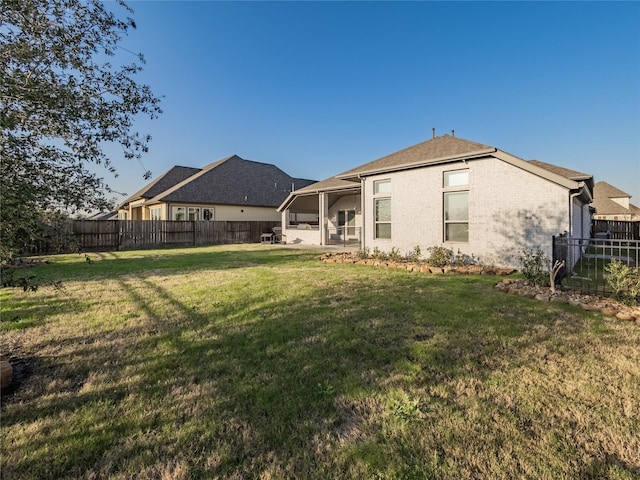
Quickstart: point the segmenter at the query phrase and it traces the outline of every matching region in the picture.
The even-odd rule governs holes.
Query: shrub
[[[453,265],[458,266],[476,265],[480,263],[479,259],[476,258],[472,255],[465,254],[458,250],[454,257],[452,261]]]
[[[425,260],[428,265],[436,267],[443,267],[451,264],[453,260],[453,251],[442,246],[432,246],[427,249],[430,253],[429,257]]]
[[[524,249],[520,258],[522,265],[522,273],[528,282],[536,286],[546,286],[548,282],[548,276],[544,266],[547,259],[542,249],[538,248],[535,250]]]
[[[605,266],[604,280],[611,288],[613,292],[613,297],[617,300],[630,305],[634,305],[638,296],[640,295],[640,269],[631,267],[617,260],[612,260],[609,264]]]
[[[385,260],[387,259],[387,255],[377,247],[374,247],[372,254],[372,257],[377,260]]]
[[[393,247],[389,253],[388,256],[391,261],[395,262],[399,262],[403,260],[403,258],[398,248],[394,247]]]
[[[370,249],[367,247],[363,248],[362,248],[357,251],[356,256],[359,260],[363,260],[369,258],[370,254]]]
[[[408,261],[413,262],[418,262],[421,258],[422,255],[420,246],[416,245],[411,252],[408,253],[406,257]]]

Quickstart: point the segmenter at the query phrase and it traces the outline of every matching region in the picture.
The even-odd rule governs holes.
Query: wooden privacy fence
[[[597,236],[596,234],[602,234],[609,233],[608,238],[616,240],[640,240],[640,221],[625,221],[603,220],[592,220],[592,236]]]
[[[266,221],[174,221],[152,220],[109,220],[105,221],[83,220],[75,220],[50,226],[53,236],[33,246],[32,254],[46,254],[77,250],[84,251],[102,251],[152,248],[170,246],[189,246],[243,243],[259,243],[261,234],[271,232],[274,227],[280,226],[282,222]]]

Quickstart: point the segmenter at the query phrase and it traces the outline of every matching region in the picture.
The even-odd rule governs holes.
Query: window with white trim
[[[443,208],[444,242],[456,242],[465,243],[469,241],[469,170],[459,170],[455,171],[444,172],[443,179]]]
[[[203,220],[213,221],[215,218],[215,212],[214,208],[203,208],[202,211],[202,216]]]
[[[150,219],[153,220],[161,220],[161,215],[162,207],[152,207],[149,209],[150,215]]]
[[[196,220],[200,220],[200,208],[198,207],[188,207],[187,214],[187,219],[191,221]]]
[[[391,180],[374,181],[374,222],[375,226],[374,231],[374,238],[379,239],[391,239]]]
[[[172,207],[172,214],[173,212],[172,218],[177,221],[187,220],[186,219],[186,208],[184,207]]]

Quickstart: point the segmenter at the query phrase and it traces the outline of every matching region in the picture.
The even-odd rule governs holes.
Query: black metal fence
[[[640,241],[634,240],[620,240],[596,238],[585,239],[581,238],[573,238],[565,236],[553,236],[553,264],[557,261],[565,261],[565,266],[559,275],[563,287],[577,290],[583,293],[599,295],[608,295],[612,293],[604,278],[605,267],[615,259],[631,267],[640,267]]]

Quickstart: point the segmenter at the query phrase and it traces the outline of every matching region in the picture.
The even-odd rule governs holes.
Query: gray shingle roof
[[[293,178],[274,165],[251,161],[234,155],[206,166],[193,175],[155,196],[147,203],[170,202],[261,206],[278,207],[291,191],[292,189],[301,188],[314,182],[310,180]]]
[[[538,166],[547,170],[575,181],[586,180],[592,178],[592,175],[586,174],[548,163],[536,160],[529,160],[529,163]]]
[[[604,181],[600,181],[595,184],[594,189],[594,198],[631,198],[631,196],[625,192],[624,192],[613,186]]]
[[[131,202],[142,199],[149,199],[167,190],[188,178],[201,171],[202,169],[198,168],[179,166],[175,166],[161,175],[152,182],[147,185],[124,201],[121,206],[123,206]]]
[[[594,199],[591,206],[596,209],[596,214],[603,215],[626,215],[631,214],[640,215],[640,208],[630,203],[628,209],[611,199],[614,198],[631,198],[630,195],[603,181],[599,181],[594,188]]]
[[[337,175],[338,179],[357,178],[358,175],[374,173],[378,171],[387,171],[421,165],[426,165],[437,160],[462,156],[484,152],[488,153],[497,150],[493,147],[448,135],[443,135],[409,147]]]

